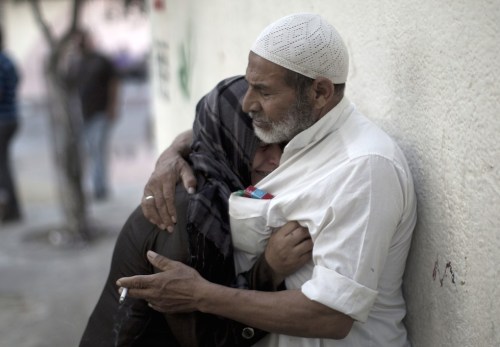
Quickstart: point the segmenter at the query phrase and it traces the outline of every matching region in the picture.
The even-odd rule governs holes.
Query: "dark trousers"
[[[15,121],[10,122],[0,122],[0,221],[10,221],[20,219],[20,212],[13,178],[10,164],[9,147],[18,127],[18,123]]]
[[[121,231],[114,249],[109,275],[99,300],[89,320],[80,343],[80,347],[141,346],[176,346],[180,345],[174,337],[164,315],[150,308],[146,301],[127,297],[123,303],[119,305],[119,296],[118,289],[115,283],[121,277],[143,274],[152,274],[156,271],[146,258],[146,251],[151,250],[178,261],[187,262],[189,257],[187,233],[178,230],[185,227],[185,209],[188,197],[177,194],[176,204],[178,209],[178,218],[177,229],[172,233],[161,230],[147,220],[143,215],[140,206],[131,214]]]

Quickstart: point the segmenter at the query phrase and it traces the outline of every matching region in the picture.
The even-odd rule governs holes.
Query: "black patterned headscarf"
[[[198,103],[193,128],[193,141],[190,159],[199,183],[197,191],[190,199],[188,207],[187,228],[190,239],[192,266],[199,271],[202,276],[214,282],[229,285],[234,277],[233,256],[228,211],[228,201],[230,193],[244,188],[250,184],[251,163],[259,142],[254,133],[250,117],[242,111],[241,103],[248,86],[244,78],[240,76],[223,80]]]

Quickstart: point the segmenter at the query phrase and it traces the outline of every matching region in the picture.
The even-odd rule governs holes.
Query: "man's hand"
[[[196,180],[193,172],[191,168],[184,158],[189,154],[192,137],[192,132],[188,131],[177,136],[172,145],[161,154],[156,164],[155,170],[150,177],[145,187],[143,198],[141,205],[144,215],[148,220],[162,229],[166,229],[172,232],[177,219],[174,198],[175,200],[175,191],[177,182],[181,179],[185,188],[190,194],[195,192],[196,184]]]
[[[128,288],[128,295],[132,297],[143,299],[149,302],[149,306],[158,311],[169,313],[175,313],[192,312],[197,310],[196,306],[195,293],[196,288],[208,282],[199,275],[197,271],[188,266],[176,261],[171,260],[152,251],[148,251],[147,255],[148,259],[152,265],[161,270],[161,272],[151,275],[139,275],[130,277],[120,278],[117,282],[117,286]]]
[[[307,229],[302,227],[296,222],[289,222],[273,233],[270,238],[265,251],[265,258],[274,273],[272,278],[276,281],[282,280],[299,269],[311,259],[313,244]]]
[[[195,270],[179,262],[170,260],[149,250],[147,255],[150,262],[163,272],[152,275],[136,276],[118,279],[117,285],[122,287],[129,288],[128,292],[131,297],[143,299],[149,302],[151,307],[157,311],[169,313],[182,313],[198,311],[222,316],[263,330],[290,335],[309,337],[320,337],[338,339],[344,338],[349,332],[353,323],[353,319],[324,305],[309,299],[298,289],[273,292],[263,292],[231,288],[211,283],[202,278]]]

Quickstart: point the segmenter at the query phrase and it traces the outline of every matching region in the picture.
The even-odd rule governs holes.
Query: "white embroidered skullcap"
[[[251,49],[256,54],[269,61],[293,71],[314,79],[318,77],[325,77],[329,79],[335,84],[345,83],[347,78],[349,62],[347,50],[341,37],[334,27],[319,15],[308,13],[298,13],[284,17],[266,27],[257,39]]]

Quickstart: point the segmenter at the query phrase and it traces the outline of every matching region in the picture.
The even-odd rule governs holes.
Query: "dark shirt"
[[[18,74],[13,62],[4,53],[0,52],[0,122],[8,122],[16,120],[17,116],[16,91],[19,78]]]
[[[91,52],[83,55],[80,62],[78,72],[77,83],[82,109],[83,118],[86,119],[92,118],[97,113],[102,112],[106,112],[111,101],[109,92],[111,84],[116,77],[115,69],[111,61],[104,56],[98,53]]]

